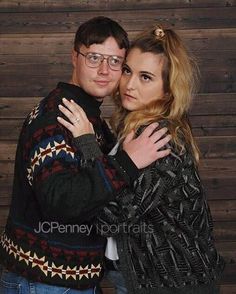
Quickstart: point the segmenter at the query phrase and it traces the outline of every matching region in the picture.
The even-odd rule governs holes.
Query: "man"
[[[55,89],[34,108],[25,121],[20,136],[16,155],[15,172],[11,207],[5,231],[2,236],[0,249],[1,261],[4,267],[2,278],[2,287],[21,287],[23,293],[30,293],[29,288],[38,293],[93,293],[95,287],[101,279],[105,240],[97,234],[90,221],[96,214],[98,210],[112,200],[118,190],[130,184],[138,176],[138,169],[145,167],[153,161],[168,154],[168,151],[157,151],[157,149],[164,146],[168,140],[163,138],[159,143],[155,142],[164,135],[163,129],[153,134],[156,125],[152,125],[144,131],[142,135],[136,139],[128,138],[123,150],[112,156],[107,155],[114,144],[114,139],[105,123],[100,117],[99,107],[104,97],[111,94],[116,90],[121,74],[121,69],[128,46],[127,34],[117,23],[110,19],[102,17],[97,17],[81,25],[76,34],[72,56],[73,70],[71,83],[59,83]],[[58,107],[63,98],[72,99],[83,108],[92,124],[103,155],[89,162],[82,161],[79,148],[74,142],[72,136],[64,127],[57,123],[57,117],[60,113]],[[74,123],[80,123],[78,118]]]

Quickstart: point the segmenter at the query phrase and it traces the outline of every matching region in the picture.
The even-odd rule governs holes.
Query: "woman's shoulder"
[[[151,124],[156,122],[157,124],[158,122],[158,125],[156,129],[154,130],[156,131],[164,127],[168,127],[167,128],[170,126],[170,122],[166,119],[162,119],[154,121],[153,121],[144,125],[139,126],[139,127],[136,131],[136,136],[138,136]]]

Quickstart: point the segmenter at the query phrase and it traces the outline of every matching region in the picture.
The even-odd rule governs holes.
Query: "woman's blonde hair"
[[[187,116],[190,105],[197,82],[198,70],[196,63],[187,51],[180,37],[171,29],[165,29],[158,25],[139,35],[132,43],[129,51],[137,47],[142,53],[149,52],[156,54],[162,54],[164,63],[163,62],[162,76],[165,94],[162,99],[159,99],[148,104],[141,109],[129,112],[121,106],[121,100],[118,94],[114,96],[115,103],[117,108],[111,119],[111,124],[118,137],[122,139],[132,130],[136,131],[141,126],[150,124],[152,122],[167,119],[169,123],[168,128],[174,142],[181,152],[185,150],[185,146],[182,139],[183,137],[192,150],[197,163],[199,159],[199,153],[197,145],[193,137],[190,125]]]

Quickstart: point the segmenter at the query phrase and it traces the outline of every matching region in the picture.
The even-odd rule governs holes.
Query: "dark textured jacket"
[[[92,287],[97,284],[102,275],[102,264],[106,239],[98,235],[94,229],[90,234],[86,228],[90,228],[90,220],[97,212],[99,208],[114,199],[114,192],[128,185],[133,175],[137,174],[136,168],[125,152],[121,152],[114,157],[106,155],[114,144],[114,139],[105,123],[100,117],[100,103],[86,93],[80,88],[69,84],[59,83],[57,87],[33,109],[25,121],[20,136],[16,155],[12,202],[6,228],[0,240],[0,262],[9,270],[34,281],[82,289]],[[99,150],[100,154],[98,158],[90,160],[81,159],[79,148],[73,142],[72,134],[56,121],[57,116],[61,115],[58,109],[58,105],[63,97],[72,99],[84,109],[94,128],[96,139],[103,153]],[[88,150],[91,158],[93,158],[93,150]],[[89,146],[85,139],[85,144]]]
[[[215,249],[212,231],[212,219],[204,192],[192,154],[188,149],[181,155],[176,146],[171,145],[172,151],[170,155],[158,161],[141,171],[139,177],[134,183],[132,188],[123,189],[116,197],[116,201],[112,202],[100,213],[98,225],[101,234],[105,236],[112,236],[116,238],[121,270],[125,279],[129,294],[136,293],[172,293],[172,289],[182,289],[179,293],[192,293],[194,288],[204,289],[202,293],[212,293],[210,289],[223,270],[224,262]]]

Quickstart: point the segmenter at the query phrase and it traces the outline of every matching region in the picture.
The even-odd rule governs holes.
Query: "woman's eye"
[[[141,77],[142,80],[145,81],[150,81],[151,79],[151,77],[145,74],[144,73]]]
[[[130,74],[131,72],[127,67],[123,67],[122,69],[122,73],[126,75]]]

